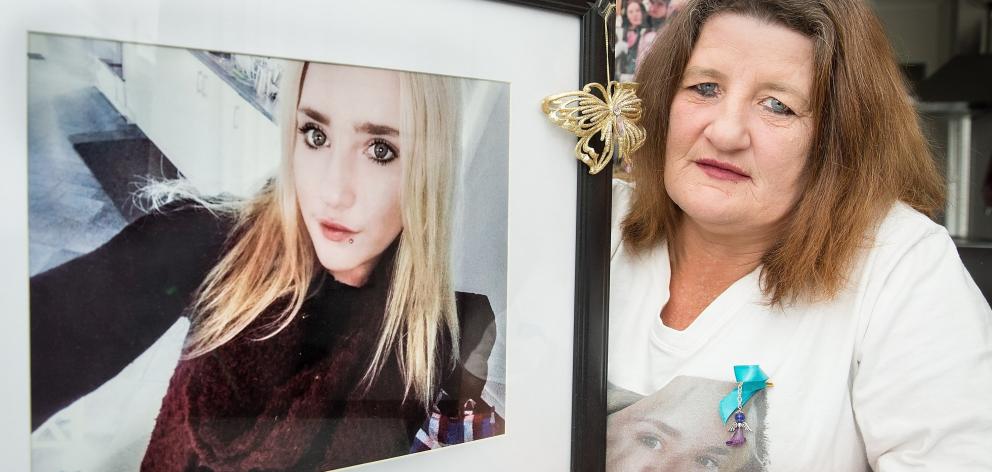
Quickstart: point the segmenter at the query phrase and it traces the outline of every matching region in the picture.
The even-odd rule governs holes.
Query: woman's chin
[[[679,204],[685,215],[693,222],[705,227],[715,227],[738,226],[742,224],[746,224],[749,218],[746,217],[747,212],[742,210],[734,201],[726,199],[715,199],[711,200],[699,199],[692,199],[684,205]]]
[[[333,275],[336,274],[344,274],[355,270],[357,265],[350,261],[345,257],[340,254],[322,254],[318,253],[318,259],[323,269]]]
[[[355,255],[349,254],[344,254],[342,250],[317,250],[317,257],[322,268],[326,271],[337,281],[344,284],[352,286],[360,286],[364,285],[368,278],[374,267],[374,262],[358,260]]]

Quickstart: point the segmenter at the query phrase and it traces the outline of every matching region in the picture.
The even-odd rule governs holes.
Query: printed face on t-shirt
[[[767,450],[764,432],[764,418],[767,407],[763,390],[757,393],[745,406],[746,421],[752,431],[745,433],[746,441],[742,447],[732,447],[725,444],[732,434],[728,431],[734,420],[724,424],[718,412],[718,405],[721,399],[736,388],[736,383],[695,377],[679,376],[654,394],[643,397],[625,391],[611,390],[610,397],[625,397],[630,405],[609,415],[607,429],[607,472],[675,471],[763,471]]]

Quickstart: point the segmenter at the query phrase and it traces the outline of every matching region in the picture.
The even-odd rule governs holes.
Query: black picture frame
[[[589,174],[588,168],[576,161],[577,177],[574,321],[573,366],[573,393],[571,423],[571,472],[597,472],[605,469],[607,361],[609,300],[609,258],[612,197],[611,185],[612,163],[595,175]],[[578,89],[589,82],[603,82],[611,52],[605,49],[606,25],[593,3],[585,0],[499,0],[505,2],[574,15],[580,19],[580,60]],[[560,92],[549,90],[548,94]]]
[[[605,466],[607,349],[609,293],[609,258],[612,167],[608,166],[596,175],[589,174],[588,168],[573,158],[576,180],[576,213],[572,398],[570,471],[602,471]],[[579,36],[573,39],[579,42],[579,67],[575,90],[590,82],[603,82],[612,53],[605,48],[606,24],[593,3],[583,0],[488,0],[572,16],[580,22]],[[561,159],[570,159],[571,147],[562,149]],[[547,90],[548,95],[565,90]],[[534,113],[540,112],[535,99]]]

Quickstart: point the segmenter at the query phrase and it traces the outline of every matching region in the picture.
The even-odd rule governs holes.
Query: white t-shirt
[[[726,470],[823,471],[992,470],[992,311],[960,261],[955,247],[944,228],[902,203],[894,205],[878,229],[873,245],[863,253],[846,289],[830,302],[770,308],[759,287],[760,268],[738,280],[719,296],[683,332],[666,327],[659,316],[669,297],[670,266],[667,244],[639,256],[630,255],[620,239],[618,223],[626,213],[632,188],[617,180],[613,190],[613,249],[611,260],[609,371],[611,414],[608,421],[608,470]],[[734,365],[759,365],[775,385],[759,392],[743,408],[749,428],[743,448],[726,446],[734,420],[725,424],[717,410],[721,397],[736,390]]]

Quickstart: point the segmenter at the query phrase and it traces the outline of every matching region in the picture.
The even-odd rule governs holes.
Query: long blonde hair
[[[402,103],[401,146],[406,152],[404,156],[401,199],[403,229],[399,239],[381,332],[363,381],[367,387],[378,376],[391,355],[395,355],[404,377],[406,392],[426,407],[436,395],[443,362],[438,353],[441,339],[447,339],[451,361],[457,360],[459,329],[449,265],[451,197],[458,147],[457,84],[450,78],[399,71]],[[198,357],[234,339],[263,314],[273,316],[260,339],[272,337],[294,320],[302,307],[312,278],[321,270],[298,206],[292,166],[297,132],[297,108],[307,63],[287,62],[281,79],[279,115],[283,153],[279,174],[237,212],[230,248],[202,283],[191,306],[193,328],[186,345],[185,357]]]

